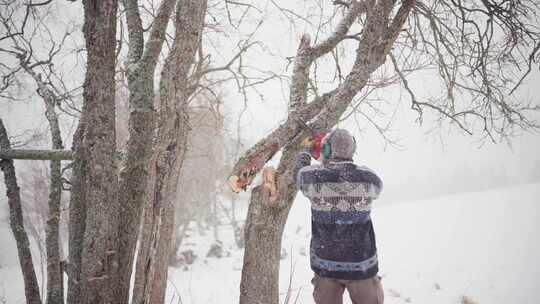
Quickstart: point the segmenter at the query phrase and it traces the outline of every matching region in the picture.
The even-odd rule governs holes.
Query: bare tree
[[[94,108],[94,98],[101,98],[94,90],[102,88],[104,82],[98,81],[96,86],[90,87],[96,80],[96,76],[111,66],[109,60],[102,59],[99,70],[92,65],[99,61],[97,54],[94,61],[89,60],[85,88],[85,99],[79,126],[74,138],[73,153],[58,148],[51,150],[0,150],[1,157],[27,159],[50,159],[54,165],[63,159],[74,159],[71,183],[69,259],[66,271],[68,275],[68,303],[76,302],[83,294],[81,288],[94,289],[87,292],[96,297],[97,287],[105,281],[108,287],[117,286],[116,301],[127,302],[130,273],[142,204],[146,197],[144,194],[147,182],[148,160],[154,132],[153,97],[154,72],[166,34],[167,24],[176,1],[161,1],[159,11],[152,18],[148,40],[144,44],[144,31],[137,1],[124,1],[129,39],[129,50],[125,72],[128,80],[130,110],[129,121],[130,136],[127,145],[127,155],[121,167],[119,186],[120,192],[129,194],[118,198],[110,197],[108,207],[113,211],[104,218],[98,218],[97,206],[92,205],[92,210],[88,209],[87,201],[106,192],[112,193],[116,187],[113,179],[106,181],[113,182],[99,193],[94,193],[93,187],[99,185],[88,182],[96,175],[102,178],[109,178],[112,171],[102,170],[103,166],[95,164],[93,152],[102,156],[107,149],[108,140],[102,141],[106,146],[99,146],[97,151],[90,151],[99,145],[95,137],[106,129],[97,128],[93,119],[101,118],[106,105],[99,109]],[[242,91],[251,85],[251,79],[242,73],[241,55],[253,44],[249,40],[238,43],[238,52],[222,67],[210,67],[210,56],[204,55],[200,39],[181,31],[177,42],[173,42],[173,50],[177,47],[177,52],[183,53],[187,50],[193,54],[191,62],[184,62],[179,55],[172,55],[174,51],[169,51],[170,65],[161,73],[169,78],[162,79],[163,87],[168,87],[167,81],[174,84],[174,77],[184,74],[185,81],[181,87],[172,87],[173,91],[162,89],[162,98],[161,123],[170,125],[157,130],[158,136],[162,131],[174,141],[174,132],[180,132],[177,166],[166,175],[164,184],[175,184],[161,189],[161,195],[171,196],[168,201],[175,202],[175,195],[164,194],[165,192],[176,193],[183,151],[187,145],[187,133],[189,126],[184,116],[191,96],[205,92],[210,95],[214,94],[215,87],[226,81],[235,81]],[[40,88],[38,92],[44,99],[60,101],[66,98],[55,91],[48,78],[44,81],[31,68],[53,67],[52,60],[34,63],[19,49],[15,54],[27,68],[32,65],[29,72]],[[99,252],[103,248],[96,248],[97,252],[87,252],[94,233],[96,242],[106,241],[107,263],[100,273],[106,273],[98,278],[84,273],[85,269],[84,254],[89,255],[88,260],[99,259]],[[111,232],[108,226],[99,231],[94,231],[101,220],[109,222],[109,215],[115,214],[117,206],[123,208],[117,232],[109,236],[113,239],[119,238],[120,244],[116,244],[105,236],[104,230]],[[87,20],[84,27],[88,54],[104,45],[103,39],[96,39],[90,31],[109,31]],[[160,275],[165,272],[169,254],[161,250],[154,253],[160,264],[156,272]],[[174,232],[170,225],[162,225],[166,229],[159,240],[160,246],[167,245],[166,240],[171,238]],[[221,72],[234,75],[214,82],[208,81],[208,74]],[[175,212],[163,212],[152,219],[162,221],[161,216],[170,215]],[[154,294],[164,293],[165,285],[161,284]],[[175,131],[174,121],[183,123],[182,127]],[[120,54],[122,45],[118,44],[114,55]],[[4,80],[11,82],[14,78],[9,73]],[[183,19],[178,19],[176,26],[184,26]],[[40,7],[46,7],[47,2],[35,4]],[[53,47],[49,55],[58,53]],[[104,97],[109,98],[108,91],[104,91]],[[206,7],[199,13],[205,15]],[[119,272],[115,271],[117,261]],[[106,263],[100,260],[97,265]],[[118,248],[118,257],[114,256]],[[178,115],[171,115],[175,110]],[[167,221],[172,224],[172,217]],[[96,269],[89,269],[94,274]],[[119,36],[122,42],[123,33]],[[206,84],[201,85],[203,78]],[[164,72],[168,69],[174,72]],[[110,157],[115,158],[115,152]]]
[[[508,78],[502,77],[497,68],[505,68],[504,61],[511,54],[525,60],[511,59],[511,63],[529,66],[538,58],[539,30],[533,24],[538,22],[536,15],[524,13],[529,10],[537,11],[538,5],[532,1],[505,3],[485,1],[480,4],[465,4],[460,1],[436,1],[428,5],[421,1],[407,0],[400,1],[363,1],[334,2],[347,11],[332,36],[312,46],[308,35],[303,35],[294,62],[287,120],[246,152],[237,162],[229,180],[232,190],[239,191],[246,188],[268,160],[282,149],[282,154],[277,170],[265,169],[264,184],[253,189],[245,229],[246,246],[240,291],[240,303],[278,303],[279,256],[282,234],[289,210],[297,192],[294,180],[294,159],[300,148],[300,141],[312,132],[326,130],[337,124],[361,90],[368,90],[373,72],[384,65],[389,54],[398,78],[402,80],[404,88],[411,94],[412,108],[421,114],[423,108],[434,109],[439,116],[470,132],[465,123],[470,119],[482,124],[481,132],[491,138],[493,130],[506,137],[513,127],[536,128],[535,124],[527,119],[526,111],[539,110],[538,106],[521,106],[505,98],[510,94]],[[331,52],[340,42],[351,39],[358,42],[355,57],[351,70],[334,89],[322,95],[316,94],[308,103],[308,88],[313,81],[310,77],[310,66],[320,57]],[[440,70],[441,80],[449,89],[447,98],[435,99],[426,102],[416,99],[403,71],[420,70],[422,65],[410,68],[420,42],[436,60],[431,59]],[[493,31],[497,28],[507,34],[499,43],[491,42],[497,40]],[[350,27],[358,21],[362,27],[358,34],[348,34]],[[393,49],[409,48],[410,52],[401,53],[398,61],[392,53]],[[459,109],[455,97],[458,91],[464,96]],[[435,34],[428,36],[424,30],[427,25]],[[519,85],[522,81],[518,78],[513,84]],[[460,73],[464,69],[469,69],[470,73]],[[488,20],[484,25],[478,20]],[[497,53],[501,46],[504,51]],[[342,70],[338,64],[335,69]]]
[[[66,39],[72,34],[69,29],[57,42],[46,24],[46,19],[49,14],[48,10],[38,11],[37,8],[47,7],[47,3],[29,3],[22,5],[7,2],[3,4],[5,9],[0,15],[0,19],[5,36],[3,37],[5,48],[1,48],[0,52],[11,56],[17,64],[12,70],[14,78],[19,70],[31,78],[37,87],[36,91],[43,101],[45,106],[45,115],[48,121],[50,130],[51,146],[52,150],[64,150],[56,107],[60,108],[62,102],[72,99],[72,92],[67,91],[66,86],[61,77],[59,77],[54,66],[54,61],[64,46]],[[60,159],[52,159],[50,163],[50,172],[48,210],[45,240],[47,268],[47,303],[63,303],[63,273],[61,265],[59,234],[60,210],[62,194],[62,171]],[[47,33],[50,49],[46,52],[41,52],[34,47],[40,44],[36,39],[38,31]],[[24,18],[19,26],[12,18],[21,8],[24,12]],[[41,53],[46,53],[43,57]]]
[[[187,150],[190,145],[190,130],[194,127],[189,120],[189,113],[193,100],[202,94],[216,100],[216,104],[220,104],[218,90],[226,82],[233,82],[246,98],[246,91],[255,88],[260,84],[277,76],[271,75],[264,77],[249,74],[242,59],[247,50],[258,43],[251,41],[253,34],[239,40],[237,44],[237,52],[222,65],[215,65],[201,40],[203,28],[208,39],[209,34],[220,32],[213,10],[220,12],[219,6],[222,2],[217,1],[208,5],[202,2],[183,1],[177,3],[173,40],[161,72],[158,126],[154,148],[154,154],[151,160],[149,169],[151,177],[148,192],[148,203],[145,207],[138,252],[135,283],[133,298],[133,303],[162,301],[166,289],[167,267],[175,248],[172,244],[176,234],[174,219],[175,209],[178,201],[184,199],[184,193],[178,193],[179,180]],[[233,16],[229,15],[228,21],[237,25]],[[208,21],[204,22],[205,16],[212,16]],[[179,12],[189,12],[179,16]],[[199,33],[198,39],[194,33]]]
[[[148,165],[151,155],[155,127],[154,108],[154,75],[159,56],[166,36],[166,29],[177,0],[165,0],[161,2],[156,16],[153,21],[149,39],[144,43],[142,20],[140,16],[138,0],[126,0],[124,3],[126,14],[129,37],[129,48],[127,68],[129,95],[129,139],[127,145],[127,154],[120,175],[120,191],[126,195],[119,196],[122,216],[119,221],[119,267],[122,271],[120,276],[121,282],[118,303],[128,303],[129,297],[130,279],[141,216],[146,195],[148,176]]]
[[[41,303],[40,294],[31,254],[28,237],[24,227],[20,194],[14,167],[12,159],[0,159],[0,168],[4,173],[4,178],[6,185],[7,194],[10,213],[10,225],[16,241],[20,265],[23,276],[25,287],[25,294],[27,303],[37,304]],[[1,119],[0,120],[0,148],[4,150],[10,150],[10,145],[9,138]]]

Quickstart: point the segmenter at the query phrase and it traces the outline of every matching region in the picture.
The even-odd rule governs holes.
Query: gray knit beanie
[[[348,131],[344,129],[336,129],[330,133],[328,140],[329,140],[331,151],[330,159],[343,159],[352,160],[352,158],[356,148],[356,144],[354,139]]]

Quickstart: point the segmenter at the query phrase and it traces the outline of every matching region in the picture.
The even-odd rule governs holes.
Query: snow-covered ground
[[[479,304],[515,303],[526,304],[540,304],[540,244],[537,234],[540,230],[540,182],[513,187],[443,197],[419,201],[390,204],[375,207],[372,214],[378,243],[381,273],[385,290],[385,303],[460,303],[461,297],[465,295]],[[170,268],[168,292],[166,303],[200,304],[209,303],[237,303],[242,261],[242,250],[235,247],[231,230],[225,227],[219,235],[229,256],[221,258],[204,258],[212,240],[212,232],[202,237],[194,230],[186,240],[181,250],[193,249],[198,256],[194,264],[186,267]],[[283,246],[286,256],[281,263],[280,289],[284,298],[293,271],[291,284],[293,301],[298,295],[298,303],[312,303],[310,280],[312,276],[307,255],[310,233],[310,214],[308,201],[300,195],[292,208],[285,232]],[[14,242],[7,224],[0,225],[0,303],[23,303],[22,280],[17,263]],[[350,303],[345,294],[346,303]]]
[[[449,196],[420,201],[376,206],[372,213],[379,251],[381,273],[385,290],[385,303],[459,303],[463,294],[480,304],[487,303],[494,304],[501,303],[540,304],[540,244],[538,234],[540,230],[540,182],[515,187]],[[220,259],[210,258],[198,260],[188,271],[178,268],[170,270],[169,298],[176,304],[179,294],[184,304],[227,303],[237,303],[242,262],[242,252],[233,248],[232,235],[223,234],[222,239],[232,256]],[[310,233],[310,213],[308,201],[299,195],[291,211],[284,235],[283,249],[288,253],[281,263],[280,289],[283,298],[288,288],[292,264],[294,271],[292,278],[293,300],[299,294],[298,303],[313,303],[310,280],[312,276],[307,255]],[[209,241],[203,247],[197,235],[189,241],[198,245],[191,248],[203,258],[208,249]],[[346,303],[351,303],[345,294]]]

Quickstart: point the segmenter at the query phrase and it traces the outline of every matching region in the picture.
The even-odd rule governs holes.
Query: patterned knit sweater
[[[340,279],[355,280],[370,278],[377,274],[378,270],[377,252],[374,232],[370,216],[370,212],[372,201],[377,198],[382,188],[382,182],[376,174],[366,167],[357,166],[350,161],[336,160],[330,160],[322,165],[310,165],[311,157],[309,153],[303,152],[297,156],[296,171],[297,185],[302,193],[311,200],[312,222],[312,236],[310,248],[310,260],[312,270],[320,276]]]

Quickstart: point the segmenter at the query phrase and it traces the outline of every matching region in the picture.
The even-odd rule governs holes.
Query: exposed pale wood
[[[269,198],[267,202],[270,206],[275,206],[278,196],[277,186],[276,184],[277,182],[275,174],[275,169],[272,167],[264,167],[262,173],[262,178],[263,180],[262,185],[269,194]]]

